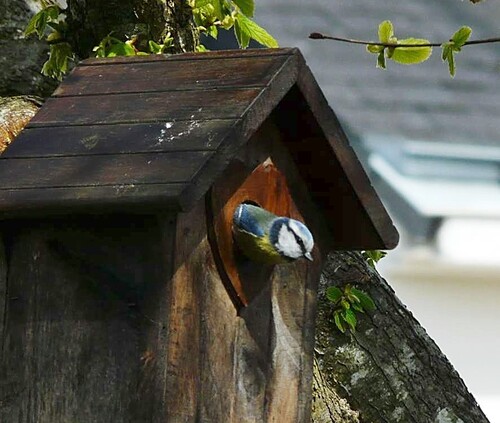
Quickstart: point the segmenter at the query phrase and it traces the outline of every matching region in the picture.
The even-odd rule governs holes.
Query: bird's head
[[[283,256],[288,259],[293,260],[304,257],[311,261],[313,260],[311,253],[314,246],[313,236],[309,230],[302,222],[285,217],[280,217],[275,220],[272,225],[270,231],[270,241],[279,252]]]

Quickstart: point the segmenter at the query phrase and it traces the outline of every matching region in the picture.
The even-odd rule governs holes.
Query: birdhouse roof
[[[231,160],[269,116],[273,115],[285,137],[289,151],[316,202],[329,218],[337,218],[349,211],[341,208],[356,207],[378,236],[381,248],[392,248],[397,242],[397,233],[350,146],[334,114],[297,49],[240,50],[166,56],[158,55],[108,59],[91,59],[81,62],[55,91],[19,136],[0,157],[0,214],[4,216],[54,211],[58,212],[79,211],[89,208],[123,210],[150,206],[182,211],[187,210],[204,195]]]

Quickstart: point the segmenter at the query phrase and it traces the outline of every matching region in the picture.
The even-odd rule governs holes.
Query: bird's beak
[[[312,262],[313,260],[313,258],[310,252],[308,252],[304,254],[304,258],[305,257],[310,261]]]

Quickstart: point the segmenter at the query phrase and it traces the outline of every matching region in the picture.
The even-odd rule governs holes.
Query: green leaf
[[[208,49],[202,44],[199,44],[201,45],[196,46],[195,51],[198,52],[206,52],[210,50]]]
[[[331,286],[326,289],[326,296],[332,303],[336,303],[343,295],[342,291],[337,287],[333,286]]]
[[[468,40],[472,32],[471,28],[467,26],[462,26],[459,30],[454,33],[451,39],[455,48],[457,48],[459,52],[461,50],[460,49]]]
[[[26,37],[34,33],[38,35],[39,39],[42,39],[45,34],[45,31],[49,22],[56,21],[59,15],[60,11],[59,6],[53,5],[42,9],[36,14],[31,18],[26,27],[24,33]]]
[[[344,310],[350,309],[351,304],[350,306],[350,302],[344,299],[343,298],[340,302],[341,305]]]
[[[342,320],[341,319],[340,315],[340,311],[338,311],[334,313],[334,321],[338,329],[343,333],[345,333],[346,328],[345,327]]]
[[[370,44],[371,45],[367,45],[366,48],[369,53],[377,54],[384,50],[384,46],[382,46]]]
[[[50,45],[49,60],[45,62],[42,68],[42,74],[57,79],[61,80],[64,74],[66,74],[68,70],[68,63],[69,59],[73,58],[73,52],[69,43],[61,43]]]
[[[347,322],[352,331],[355,331],[357,323],[357,319],[355,313],[350,309],[348,309],[343,311],[342,315],[343,319]]]
[[[218,35],[218,31],[217,26],[213,25],[211,25],[207,30],[207,34],[211,36],[212,38],[217,39]]]
[[[456,73],[456,69],[453,50],[450,50],[446,60],[448,61],[449,72],[451,77],[454,78]]]
[[[377,68],[386,69],[386,63],[384,50],[380,52],[377,57]]]
[[[366,259],[369,265],[373,268],[375,268],[375,264],[380,260],[386,256],[388,254],[384,251],[380,250],[366,250],[362,252],[362,256]]]
[[[446,61],[449,54],[452,48],[450,42],[446,42],[448,43],[444,43],[441,45],[442,49],[442,54],[441,56],[443,61]]]
[[[240,9],[242,13],[248,17],[253,17],[255,9],[255,5],[254,0],[233,0],[234,4]]]
[[[408,65],[421,63],[425,61],[429,58],[432,53],[432,47],[397,47],[392,55],[391,59],[398,63]],[[423,39],[410,38],[402,40],[398,40],[398,44],[428,44],[430,41]]]
[[[392,22],[388,20],[385,20],[379,24],[378,31],[379,41],[382,43],[391,43],[394,36],[394,32]]]
[[[352,292],[359,300],[361,307],[365,310],[371,311],[376,309],[376,306],[374,302],[370,296],[366,293],[358,289],[354,288],[352,288]]]
[[[128,56],[132,56],[136,55],[136,52],[134,48],[130,45],[125,42],[116,42],[112,44],[111,45],[107,51],[106,56],[107,57]]]
[[[245,50],[248,46],[250,41],[250,37],[247,32],[245,32],[241,27],[239,18],[234,21],[234,33],[240,48]]]
[[[363,313],[365,313],[365,311],[360,304],[356,303],[351,303],[351,307],[356,311]]]
[[[241,47],[245,49],[248,45],[249,39],[253,39],[262,45],[271,48],[277,48],[278,44],[276,40],[264,29],[243,14],[240,13],[236,15],[235,28],[238,27],[239,37],[237,34],[238,41]]]
[[[149,40],[148,43],[149,49],[152,54],[161,54],[162,52],[163,46],[159,44],[152,40]]]

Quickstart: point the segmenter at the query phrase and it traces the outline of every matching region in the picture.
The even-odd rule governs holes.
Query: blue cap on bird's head
[[[313,236],[307,227],[300,221],[286,217],[279,217],[260,207],[251,204],[243,203],[238,206],[233,217],[233,231],[236,242],[244,254],[249,258],[255,261],[267,263],[280,263],[293,261],[302,257],[313,260],[311,253],[314,246]]]

